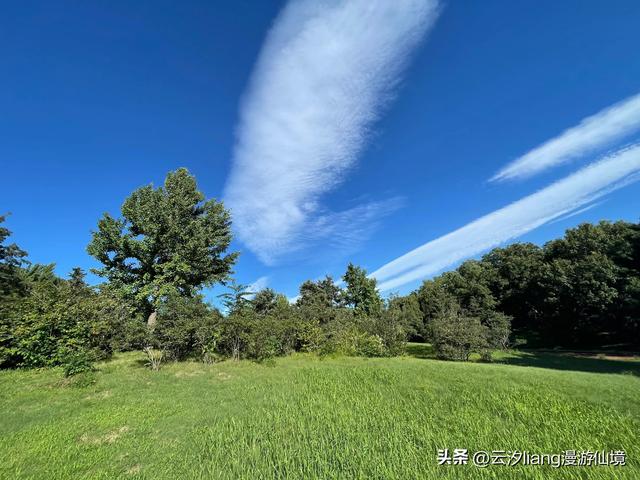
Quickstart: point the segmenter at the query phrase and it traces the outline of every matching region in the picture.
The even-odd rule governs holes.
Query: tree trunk
[[[147,322],[147,324],[148,328],[152,329],[155,326],[157,317],[157,313],[156,311],[152,311],[148,317]]]

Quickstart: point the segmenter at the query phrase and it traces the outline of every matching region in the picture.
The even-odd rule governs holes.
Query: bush
[[[103,322],[109,330],[104,341],[109,343],[109,350],[123,352],[142,349],[149,344],[149,332],[145,320],[137,310],[136,306],[132,300],[122,297],[122,295],[106,286],[102,287],[97,298],[96,313],[98,317],[104,319]]]
[[[156,323],[151,333],[151,342],[153,346],[166,352],[168,356],[176,360],[181,360],[210,348],[219,322],[219,315],[217,311],[210,310],[200,297],[189,298],[191,297],[170,296],[159,306]]]
[[[82,373],[94,370],[93,363],[95,359],[95,355],[83,348],[67,348],[60,354],[64,376],[69,377]]]
[[[494,312],[485,322],[488,329],[488,336],[487,340],[490,347],[496,349],[508,349],[511,332],[511,317],[508,316],[500,312]]]
[[[144,350],[147,360],[146,364],[151,370],[157,371],[160,369],[166,358],[164,350],[160,350],[154,349],[150,347],[146,347]]]
[[[268,318],[253,320],[250,324],[250,328],[247,336],[246,349],[244,353],[246,357],[254,360],[261,361],[288,353],[291,351],[288,347],[286,340],[285,329],[281,320],[270,317]]]
[[[302,318],[298,318],[296,324],[296,339],[295,350],[306,352],[315,352],[320,350],[324,341],[324,333],[322,328],[321,328],[318,320],[307,320]]]
[[[388,355],[388,351],[385,346],[381,337],[377,335],[372,335],[364,333],[356,337],[355,349],[357,356],[372,357],[382,357]]]
[[[29,286],[29,295],[14,302],[12,310],[2,317],[0,332],[0,357],[4,367],[38,367],[62,365],[81,360],[69,360],[70,352],[91,352],[87,354],[92,360],[110,357],[112,350],[112,333],[114,329],[110,322],[110,309],[105,306],[102,296],[87,288],[79,291],[71,287],[68,282],[53,278],[34,282]]]
[[[480,353],[486,350],[488,346],[488,328],[482,324],[478,318],[467,316],[458,311],[451,311],[435,318],[431,323],[431,336],[434,349],[438,357],[442,359],[457,360],[467,361],[471,353]]]
[[[325,337],[320,349],[321,354],[338,354],[350,356],[380,357],[392,355],[403,350],[406,338],[406,331],[384,312],[375,317],[371,317],[355,314],[349,310],[343,310],[337,315],[335,320],[325,325]]]

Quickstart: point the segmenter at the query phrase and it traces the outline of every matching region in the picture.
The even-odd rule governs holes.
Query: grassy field
[[[312,478],[413,479],[434,478],[575,479],[640,479],[640,361],[516,353],[501,357],[501,364],[439,362],[428,358],[428,350],[414,344],[408,357],[387,359],[331,358],[297,355],[266,364],[230,361],[210,366],[193,362],[169,364],[157,373],[144,368],[140,353],[123,354],[100,366],[93,384],[82,386],[64,381],[60,370],[0,372],[0,478],[138,478],[163,479],[220,478]],[[439,448],[479,450],[526,450],[533,453],[558,453],[565,450],[626,450],[626,467],[490,466],[484,469],[471,465],[437,465],[436,453]]]

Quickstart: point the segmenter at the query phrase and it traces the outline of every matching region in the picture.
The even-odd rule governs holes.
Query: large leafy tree
[[[546,340],[568,345],[597,346],[609,344],[633,342],[637,337],[637,295],[638,261],[636,250],[638,239],[637,225],[624,222],[611,223],[603,221],[597,224],[583,224],[567,231],[564,237],[547,243],[544,248],[545,266],[538,279],[537,288],[543,293],[541,305],[545,321],[541,328]]]
[[[197,188],[196,180],[186,169],[182,168],[167,175],[164,186],[157,188],[150,185],[139,188],[127,198],[121,208],[122,218],[117,219],[105,212],[86,250],[104,265],[94,272],[106,278],[123,293],[136,299],[152,322],[155,317],[154,312],[163,298],[176,294],[191,298],[203,287],[227,281],[238,253],[226,253],[232,238],[230,215],[221,202],[214,199],[207,200]]]
[[[539,278],[543,270],[543,252],[541,248],[531,243],[515,243],[506,247],[494,249],[483,257],[482,262],[489,271],[488,283],[498,303],[499,310],[513,317],[513,326],[515,331],[524,331],[528,329],[535,328],[541,317],[540,305],[543,299],[538,283]]]

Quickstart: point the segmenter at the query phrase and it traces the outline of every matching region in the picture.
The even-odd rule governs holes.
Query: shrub
[[[247,337],[245,356],[248,358],[261,361],[281,355],[289,352],[285,339],[285,329],[282,321],[272,318],[265,318],[252,321]]]
[[[398,339],[395,328],[389,328],[388,318],[376,317],[371,317],[355,314],[348,310],[343,310],[337,315],[335,320],[326,324],[324,329],[325,335],[319,352],[324,355],[331,354],[339,354],[349,356],[379,357],[390,355],[392,350],[399,346],[394,342]],[[404,332],[401,338],[405,338]]]
[[[157,320],[152,332],[152,343],[155,347],[165,351],[168,356],[176,360],[182,360],[202,350],[204,341],[209,348],[211,339],[208,335],[213,335],[218,326],[219,314],[215,311],[210,310],[200,297],[181,297],[176,295],[168,297],[158,308]]]
[[[500,312],[495,312],[485,320],[486,325],[488,329],[488,336],[487,340],[490,347],[497,349],[506,349],[509,345],[509,340],[511,333],[511,317],[508,316]]]
[[[246,355],[246,347],[252,327],[252,318],[250,313],[244,310],[238,310],[223,318],[220,325],[220,340],[218,344],[219,351],[225,355],[235,360],[239,360],[241,357]]]
[[[160,369],[166,358],[165,352],[162,350],[154,349],[150,347],[146,347],[144,350],[147,360],[146,365],[154,371],[158,371]]]
[[[2,351],[0,355],[5,366],[39,367],[61,365],[69,363],[69,352],[89,352],[92,359],[107,358],[111,353],[111,337],[113,329],[110,323],[109,309],[103,308],[102,296],[88,289],[79,292],[72,288],[68,282],[54,279],[46,279],[30,284],[29,295],[15,302],[10,314],[2,318]]]
[[[380,357],[387,356],[388,352],[381,337],[377,335],[372,335],[365,333],[359,335],[355,337],[356,342],[355,349],[357,355],[367,357]]]
[[[95,355],[83,348],[67,348],[60,354],[64,376],[69,377],[82,373],[94,370],[93,363],[95,359]]]
[[[320,350],[324,341],[324,333],[322,328],[321,328],[318,320],[307,320],[302,318],[298,318],[296,324],[296,341],[295,350],[306,352],[315,352]]]
[[[217,329],[209,328],[205,325],[196,330],[196,345],[200,358],[200,360],[207,364],[213,364],[221,357],[217,352],[218,342],[220,334]]]
[[[488,328],[482,324],[478,318],[467,316],[459,311],[450,311],[435,318],[431,323],[431,333],[434,349],[438,357],[444,359],[467,361],[471,353],[479,353],[485,350],[488,346],[487,335],[488,337]]]

